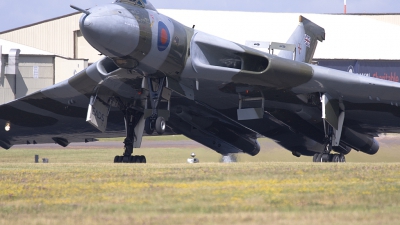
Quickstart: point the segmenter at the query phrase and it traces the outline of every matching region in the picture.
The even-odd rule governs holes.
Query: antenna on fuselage
[[[70,7],[74,9],[87,15],[91,14],[89,11],[85,10],[73,5],[70,5]]]

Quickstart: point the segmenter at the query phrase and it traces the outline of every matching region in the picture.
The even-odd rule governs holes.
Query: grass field
[[[361,153],[350,153],[347,164],[317,164],[309,163],[310,158],[304,157],[297,159],[267,140],[262,140],[261,145],[269,148],[263,150],[258,157],[239,156],[240,163],[230,164],[217,163],[221,156],[201,146],[187,148],[142,148],[135,153],[147,155],[149,164],[117,164],[109,163],[114,155],[122,153],[120,148],[94,149],[90,148],[84,149],[28,149],[20,148],[0,152],[0,224],[182,224],[400,224],[400,161],[396,149],[396,141],[391,140],[384,143],[380,154],[370,158]],[[184,162],[191,152],[196,152],[202,163],[190,165]],[[50,164],[32,164],[34,154],[49,158]],[[364,156],[368,163],[355,163],[351,161],[361,161]],[[149,138],[147,141],[168,141]],[[183,141],[182,137],[175,137],[175,141]]]
[[[115,155],[121,155],[123,152],[122,146],[123,138],[114,138],[112,139],[101,139],[100,143],[112,141],[116,141],[116,144],[109,146],[93,146],[85,144],[64,148],[55,144],[51,147],[47,146],[43,148],[27,148],[24,146],[16,146],[7,151],[0,151],[0,163],[9,163],[13,162],[28,163],[34,162],[34,156],[38,155],[42,158],[49,158],[51,163],[85,163],[89,162],[98,163],[109,163],[113,161]],[[219,162],[221,155],[199,144],[179,145],[168,145],[165,143],[178,143],[190,140],[182,136],[164,136],[160,137],[144,137],[143,143],[160,143],[153,147],[144,147],[134,150],[134,154],[141,155],[146,155],[148,163],[185,163],[187,158],[189,158],[191,153],[194,151],[201,162]],[[288,151],[284,149],[269,139],[260,139],[261,151],[258,155],[254,157],[244,154],[238,154],[238,162],[312,162],[312,157],[295,157]],[[400,137],[390,137],[380,139],[381,148],[377,154],[372,156],[360,152],[352,151],[346,158],[348,162],[400,162]]]

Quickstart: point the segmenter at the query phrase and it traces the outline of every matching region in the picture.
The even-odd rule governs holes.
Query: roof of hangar
[[[2,48],[2,53],[0,53],[1,54],[7,54],[9,53],[11,49],[19,49],[21,50],[20,54],[23,55],[46,55],[50,56],[51,55],[56,55],[53,53],[47,52],[42,50],[31,47],[24,45],[1,39],[0,40],[0,45]]]

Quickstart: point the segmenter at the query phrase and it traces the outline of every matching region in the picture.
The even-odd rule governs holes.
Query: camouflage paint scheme
[[[65,146],[72,142],[91,141],[95,138],[125,136],[124,114],[120,109],[122,104],[134,109],[139,120],[148,108],[148,93],[143,77],[168,77],[166,88],[172,90],[170,116],[167,122],[167,134],[182,134],[222,154],[243,152],[255,156],[261,150],[256,139],[264,136],[272,139],[294,154],[311,156],[324,151],[326,144],[324,121],[321,117],[321,94],[328,94],[333,99],[331,104],[340,106],[340,110],[346,112],[340,145],[333,150],[344,152],[351,148],[373,155],[379,147],[374,138],[380,133],[400,133],[400,84],[321,67],[310,64],[318,42],[325,39],[325,30],[303,17],[288,43],[296,45],[296,58],[290,53],[283,51],[278,55],[272,55],[189,28],[157,12],[150,2],[145,0],[121,0],[114,3],[92,8],[89,15],[84,14],[80,20],[81,31],[89,43],[106,57],[85,69],[70,79],[25,97],[0,106],[0,124],[11,123],[11,131],[0,130],[0,146],[7,149],[17,144],[52,143],[56,142]],[[85,121],[91,95],[107,103],[118,98],[119,106],[114,104],[110,111],[107,131],[103,134]],[[245,120],[238,118],[239,99],[264,99],[245,102],[243,108],[263,108],[261,118]]]

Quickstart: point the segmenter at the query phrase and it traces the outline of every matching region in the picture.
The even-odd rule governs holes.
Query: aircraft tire
[[[129,161],[129,163],[136,163],[136,156],[130,156]]]
[[[140,163],[146,163],[146,157],[143,155],[139,156],[138,156]]]
[[[323,162],[322,159],[323,154],[322,153],[318,153],[317,157],[316,158],[315,162],[319,163]]]
[[[320,154],[321,153],[318,153],[314,154],[313,158],[313,162],[317,162],[317,159]]]
[[[162,117],[158,117],[155,124],[155,129],[158,134],[161,135],[165,132],[166,124],[165,119]]]
[[[150,117],[146,119],[145,122],[145,132],[149,135],[153,134],[154,132],[154,124],[153,126],[150,118]]]
[[[329,154],[323,153],[325,154],[322,154],[321,158],[321,162],[330,162],[331,160],[331,155]]]
[[[332,162],[337,163],[341,162],[340,161],[340,156],[338,154],[334,154],[332,158]]]
[[[136,155],[133,157],[135,158],[133,162],[134,163],[140,163],[140,156]]]
[[[340,154],[339,157],[339,162],[341,163],[345,163],[346,161],[345,155],[344,154]]]
[[[124,156],[115,156],[114,161],[114,163],[122,163],[123,161]]]

